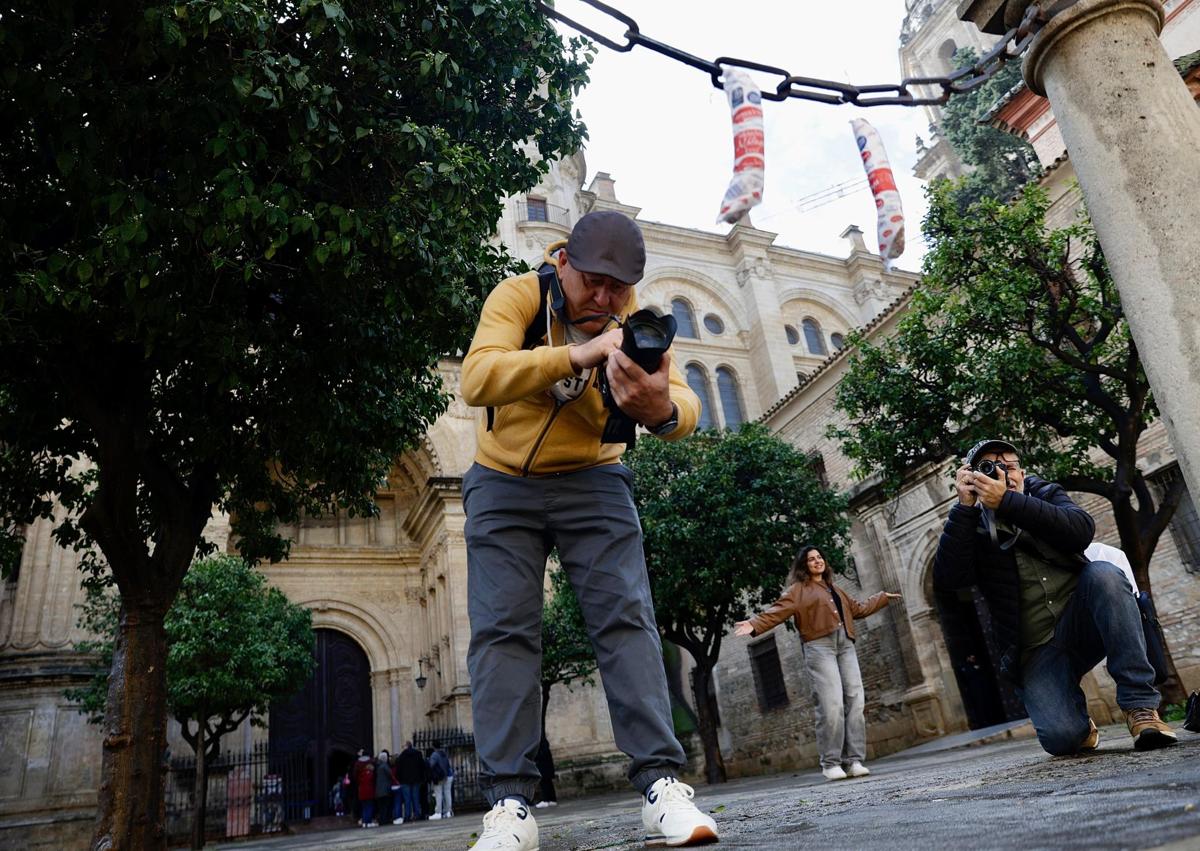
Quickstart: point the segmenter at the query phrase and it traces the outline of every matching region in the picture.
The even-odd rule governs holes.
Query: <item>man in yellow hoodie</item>
[[[529,805],[541,778],[534,760],[540,741],[540,643],[545,563],[553,546],[577,594],[598,659],[617,745],[632,758],[629,779],[643,795],[642,812],[647,845],[681,846],[717,841],[715,822],[692,805],[692,789],[675,778],[685,756],[675,736],[629,470],[620,461],[625,444],[601,442],[608,415],[596,382],[603,369],[620,410],[660,439],[674,440],[693,432],[701,405],[666,352],[656,373],[646,373],[621,351],[621,322],[637,309],[634,286],[644,275],[645,251],[641,231],[631,218],[611,210],[581,217],[567,241],[550,245],[545,255],[558,274],[544,296],[537,272],[506,279],[489,295],[462,371],[461,392],[467,404],[489,408],[478,424],[478,453],[463,482],[468,562],[468,604],[472,634],[468,656],[476,742],[483,786],[491,805],[475,851],[534,851],[538,846],[537,828]]]

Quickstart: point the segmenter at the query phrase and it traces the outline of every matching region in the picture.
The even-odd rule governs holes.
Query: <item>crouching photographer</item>
[[[1073,502],[1061,486],[1024,473],[1015,447],[1002,440],[985,440],[973,446],[956,475],[958,503],[951,508],[934,561],[934,586],[938,594],[976,584],[989,605],[993,632],[1001,649],[1000,672],[1014,680],[1042,747],[1055,756],[1095,750],[1100,736],[1089,715],[1079,680],[1104,658],[1117,688],[1117,702],[1124,712],[1137,751],[1176,744],[1176,735],[1156,714],[1161,697],[1154,687],[1155,672],[1148,660],[1140,613],[1123,572],[1110,562],[1089,560],[1083,553],[1093,539],[1094,520]]]
[[[476,746],[481,762],[481,781],[491,806],[475,850],[538,848],[538,831],[529,804],[541,779],[535,760],[541,738],[540,637],[546,559],[554,546],[578,598],[596,654],[618,746],[632,758],[628,779],[643,794],[642,813],[648,843],[679,846],[716,840],[715,822],[692,805],[692,789],[675,778],[686,758],[675,736],[629,470],[620,461],[637,423],[668,441],[693,432],[701,406],[673,363],[668,348],[674,325],[636,312],[635,285],[644,275],[645,249],[638,224],[616,211],[601,211],[581,217],[566,242],[549,245],[543,269],[505,280],[489,295],[462,370],[461,391],[467,404],[488,408],[477,428],[478,452],[463,482],[471,641],[468,655]]]

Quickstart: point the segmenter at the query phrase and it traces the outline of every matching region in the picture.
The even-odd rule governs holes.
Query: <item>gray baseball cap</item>
[[[572,266],[577,270],[591,274],[606,275],[627,284],[635,284],[643,277],[645,262],[645,246],[640,228],[631,218],[617,211],[597,211],[586,214],[575,225],[567,242],[566,253]]]
[[[989,453],[1011,453],[1019,456],[1019,452],[1011,443],[997,439],[988,439],[977,442],[969,451],[966,460],[969,465],[974,466],[979,458],[983,455]]]

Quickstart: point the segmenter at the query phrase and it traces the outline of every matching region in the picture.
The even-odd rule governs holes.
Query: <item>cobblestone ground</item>
[[[1180,730],[1181,744],[1158,752],[1136,753],[1123,726],[1103,729],[1100,750],[1088,757],[1054,758],[1043,753],[1034,740],[1019,740],[931,753],[903,754],[873,762],[871,777],[825,784],[815,771],[756,778],[697,789],[697,803],[714,814],[722,834],[720,848],[940,849],[944,848],[1099,849],[1151,848],[1200,849],[1200,736]],[[636,795],[607,795],[566,802],[556,808],[537,811],[542,851],[641,848],[641,823]],[[468,848],[480,826],[480,813],[463,813],[449,821],[321,833],[225,846],[243,851],[315,851],[319,849],[417,849],[439,851]]]

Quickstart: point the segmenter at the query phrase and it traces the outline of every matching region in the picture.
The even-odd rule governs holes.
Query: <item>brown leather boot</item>
[[[1128,727],[1134,739],[1135,750],[1141,751],[1161,748],[1177,744],[1177,735],[1159,716],[1155,708],[1136,708],[1124,711]]]
[[[1080,751],[1093,751],[1097,748],[1099,740],[1099,732],[1093,720],[1089,718],[1089,732],[1087,736],[1080,746]]]

